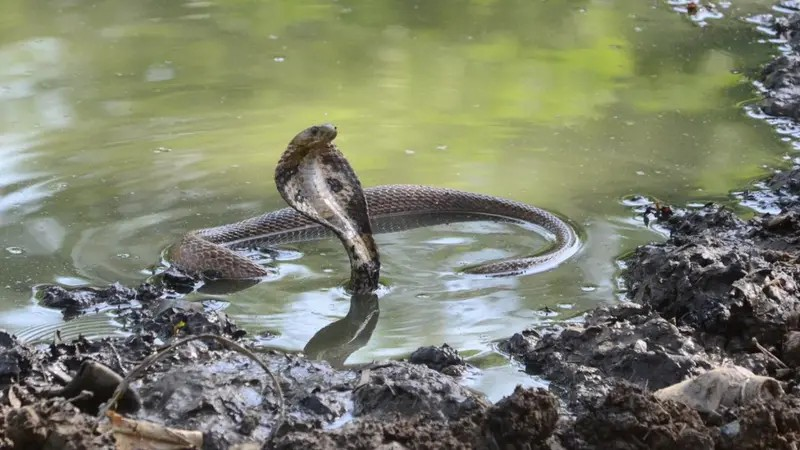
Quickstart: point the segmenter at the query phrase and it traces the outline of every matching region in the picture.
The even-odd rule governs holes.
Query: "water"
[[[453,274],[460,266],[520,253],[545,242],[519,226],[478,223],[451,225],[378,236],[384,267],[379,317],[367,342],[346,359],[348,364],[404,356],[419,346],[447,342],[491,370],[480,388],[494,393],[498,377],[493,342],[531,325],[573,317],[590,307],[617,299],[617,256],[663,235],[645,228],[624,199],[636,193],[678,204],[729,199],[729,192],[786,163],[782,156],[794,150],[765,123],[748,117],[740,105],[756,97],[747,73],[766,60],[773,48],[739,15],[769,10],[766,2],[741,3],[697,25],[664,2],[635,0],[614,2],[464,1],[104,2],[4,0],[0,6],[0,250],[0,326],[14,330],[60,324],[61,313],[37,307],[30,293],[38,282],[71,285],[139,284],[159,261],[161,251],[188,230],[227,223],[285,206],[271,182],[273,167],[290,137],[312,123],[333,122],[341,129],[338,142],[365,185],[396,183],[430,184],[509,197],[557,211],[578,223],[586,243],[579,255],[555,270],[526,277],[476,281]],[[351,302],[339,286],[348,277],[346,257],[338,240],[290,245],[276,264],[282,276],[238,293],[213,297],[252,333],[270,331],[280,335],[267,344],[298,351],[322,328],[346,316]],[[103,334],[114,330],[114,321],[86,319],[88,333]]]

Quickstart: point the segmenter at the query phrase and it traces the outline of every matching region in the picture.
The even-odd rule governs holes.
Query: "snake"
[[[579,246],[579,238],[572,225],[552,212],[514,200],[453,189],[421,185],[384,185],[364,188],[351,165],[333,141],[338,135],[338,128],[331,124],[313,125],[298,133],[289,143],[276,165],[274,179],[278,192],[289,207],[230,224],[187,232],[168,251],[170,262],[183,272],[209,280],[241,280],[260,279],[273,274],[275,269],[261,265],[239,253],[237,249],[255,243],[273,245],[324,238],[334,235],[342,242],[350,262],[349,290],[353,293],[369,293],[378,290],[381,262],[374,234],[408,229],[442,223],[487,220],[525,224],[541,228],[552,235],[551,245],[535,254],[490,261],[461,269],[464,274],[508,276],[541,272],[556,267],[576,253]]]

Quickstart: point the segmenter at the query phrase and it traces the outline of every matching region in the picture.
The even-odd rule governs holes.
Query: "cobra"
[[[537,254],[487,262],[464,269],[465,273],[505,276],[540,272],[555,267],[576,253],[579,246],[578,236],[571,225],[549,211],[509,199],[451,189],[419,185],[384,185],[364,189],[350,164],[334,143],[338,133],[336,126],[326,124],[308,127],[293,138],[282,155],[275,169],[275,182],[278,191],[289,207],[231,224],[191,231],[170,249],[169,257],[176,266],[186,272],[212,279],[244,280],[262,278],[271,274],[271,269],[260,265],[236,252],[235,248],[256,242],[273,245],[323,238],[333,234],[342,242],[350,260],[350,290],[354,293],[367,293],[377,289],[381,265],[379,251],[372,234],[400,230],[440,223],[481,220],[527,223],[542,227],[554,237],[552,245]]]

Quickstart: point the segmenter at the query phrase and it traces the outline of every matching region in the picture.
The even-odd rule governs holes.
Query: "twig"
[[[83,390],[75,396],[71,398],[67,399],[67,402],[72,403],[92,398],[95,395],[91,392],[86,390]]]
[[[113,343],[109,342],[109,345],[117,363],[120,371],[122,375],[125,375],[127,371],[117,350]]]
[[[181,448],[194,449],[202,448],[203,444],[203,433],[199,431],[189,430],[174,429],[153,423],[139,420],[129,419],[110,411],[108,414],[111,424],[110,429],[116,436],[118,446],[122,443],[127,443],[128,440],[148,440],[155,443],[165,443],[181,445]]]
[[[751,341],[754,346],[766,356],[780,367],[786,369],[790,368],[784,362],[774,355],[767,349],[760,344],[754,336]]]
[[[182,345],[195,340],[208,339],[216,341],[233,351],[240,353],[256,362],[269,376],[272,380],[279,404],[279,423],[274,426],[272,430],[277,430],[279,426],[283,424],[285,417],[285,413],[284,400],[281,387],[277,378],[262,360],[249,350],[231,340],[218,335],[210,334],[203,334],[185,338],[175,342],[162,350],[146,358],[136,367],[129,372],[118,385],[112,396],[103,406],[97,416],[101,418],[107,415],[108,410],[115,407],[122,394],[127,390],[130,382],[139,376],[148,368]]]

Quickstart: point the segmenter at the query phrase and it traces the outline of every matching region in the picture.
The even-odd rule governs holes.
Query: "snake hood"
[[[350,259],[351,267],[350,289],[355,293],[368,293],[377,289],[380,267],[379,253],[373,237],[364,191],[356,174],[343,154],[338,150],[333,141],[337,134],[337,128],[329,123],[310,127],[296,135],[280,158],[275,171],[275,181],[277,189],[286,202],[306,217],[332,230],[343,243]]]

